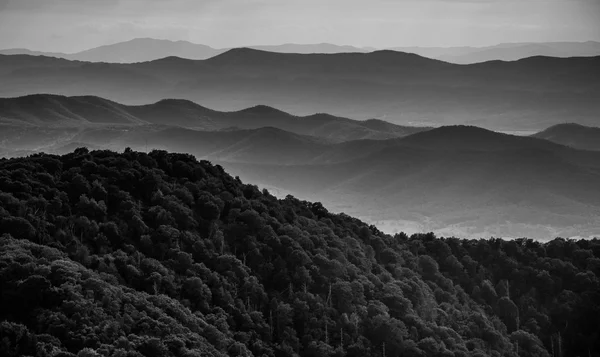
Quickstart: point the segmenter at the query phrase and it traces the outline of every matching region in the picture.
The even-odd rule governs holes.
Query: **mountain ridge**
[[[600,103],[595,99],[600,93],[600,57],[562,59],[539,57],[512,62],[489,62],[472,65],[457,65],[394,51],[348,54],[283,54],[252,50],[235,50],[204,61],[172,59],[130,64],[118,64],[79,62],[29,56],[25,59],[0,56],[0,80],[6,85],[0,88],[0,96],[11,97],[43,92],[64,95],[78,95],[82,93],[98,96],[128,105],[155,102],[164,98],[192,99],[218,111],[237,111],[259,104],[274,107],[297,116],[305,116],[319,112],[352,119],[379,118],[400,125],[417,122],[432,126],[470,124],[496,130],[540,130],[564,121],[566,115],[579,124],[590,125],[596,121]]]
[[[291,115],[278,109],[263,105],[258,105],[237,111],[227,112],[215,111],[188,100],[178,99],[163,99],[150,104],[130,106],[93,96],[78,96],[72,97],[47,94],[37,94],[14,98],[0,98],[0,120],[14,124],[19,122],[36,125],[51,126],[76,126],[94,124],[121,124],[125,125],[158,124],[175,125],[190,128],[209,130],[216,130],[235,126],[248,129],[272,126],[299,134],[319,136],[336,141],[363,138],[376,138],[380,139],[397,137],[422,130],[428,130],[428,127],[412,127],[400,126],[389,123],[384,128],[372,128],[360,121],[334,116],[316,114],[304,117]]]
[[[423,47],[414,46],[410,47],[368,48],[327,43],[303,44],[288,43],[279,45],[253,45],[239,46],[281,53],[321,53],[325,54],[340,53],[362,53],[388,49],[418,54],[422,56],[458,64],[469,64],[497,60],[516,60],[530,56],[543,55],[558,57],[583,56],[594,56],[600,55],[600,42],[593,41],[577,42],[568,42],[515,43],[505,43],[489,46]],[[171,56],[185,57],[199,60],[206,59],[227,51],[232,48],[217,48],[182,40],[177,41],[160,39],[144,38],[136,38],[129,40],[100,46],[73,53],[67,53],[34,51],[22,48],[15,48],[0,50],[0,54],[17,54],[48,55],[62,58],[98,62],[131,63],[149,61]],[[130,51],[124,51],[128,45]]]
[[[578,149],[587,150],[600,151],[600,127],[591,127],[573,123],[564,123],[555,125],[532,135],[532,137],[543,139]]]
[[[471,126],[452,126],[432,128],[416,133],[405,133],[389,139],[352,138],[346,134],[344,141],[332,140],[325,129],[344,134],[340,128],[352,120],[324,115],[299,118],[287,114],[271,116],[272,108],[258,105],[258,112],[240,116],[239,112],[208,112],[200,106],[203,117],[193,115],[189,118],[213,125],[212,130],[173,126],[174,120],[159,120],[163,114],[155,113],[155,119],[140,125],[98,122],[94,125],[45,128],[43,120],[33,127],[16,126],[12,121],[2,125],[0,151],[14,156],[43,150],[63,154],[79,143],[92,147],[121,151],[127,147],[145,151],[155,149],[189,153],[218,163],[243,179],[268,187],[276,187],[299,196],[319,200],[336,210],[345,211],[366,220],[378,219],[393,227],[405,221],[426,230],[468,236],[492,234],[527,234],[537,239],[558,232],[564,236],[600,234],[594,228],[600,225],[594,215],[600,216],[600,194],[597,183],[600,178],[600,152],[579,150],[538,138],[505,134]],[[113,103],[100,101],[109,113],[116,113],[121,119],[136,111],[126,111]],[[174,105],[185,113],[194,103],[187,101],[165,100],[166,106]],[[318,123],[319,139],[293,125],[310,125]],[[373,120],[359,123],[390,132],[389,123]],[[80,97],[74,103],[87,105],[93,97]],[[289,123],[289,127],[273,128],[273,123]],[[143,112],[157,110],[143,106],[134,108]]]

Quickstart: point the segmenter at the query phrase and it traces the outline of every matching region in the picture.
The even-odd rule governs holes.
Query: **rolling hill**
[[[222,130],[209,132],[166,126],[145,125],[133,127],[111,127],[89,128],[74,132],[59,144],[42,148],[47,152],[66,153],[76,147],[105,148],[120,151],[127,147],[144,151],[156,149],[185,152],[220,164],[235,175],[269,189],[319,201],[336,211],[355,215],[388,231],[433,231],[440,234],[480,237],[498,236],[511,237],[527,236],[538,239],[556,236],[590,236],[599,234],[600,194],[597,183],[600,176],[600,154],[590,151],[579,151],[541,139],[500,134],[469,127],[443,127],[403,138],[384,140],[356,140],[336,144],[312,137],[295,134],[274,128]],[[46,138],[52,133],[45,132]]]
[[[455,65],[400,52],[380,51],[368,53],[320,54],[297,54],[275,53],[250,49],[235,49],[203,61],[196,61],[173,57],[143,63],[125,64],[90,63],[35,56],[0,56],[0,96],[9,97],[40,93],[68,95],[93,95],[129,105],[139,105],[167,98],[180,98],[194,101],[220,111],[236,111],[261,104],[277,108],[295,115],[304,116],[316,113],[328,113],[336,116],[357,119],[375,118],[402,125],[440,125],[469,124],[496,130],[540,130],[568,120],[585,125],[595,125],[600,105],[596,99],[600,92],[600,57],[580,58],[559,58],[537,57],[511,62],[489,62],[472,65]]]
[[[28,49],[18,48],[0,50],[1,55],[23,55],[46,56],[61,58],[78,61],[118,63],[131,63],[151,61],[168,57],[178,57],[197,60],[204,60],[230,50],[232,48],[216,48],[187,41],[176,41],[148,38],[136,38],[131,40],[97,47],[75,53],[68,53],[33,51]],[[254,49],[282,53],[336,53],[359,52],[369,52],[373,50],[351,46],[343,46],[325,43],[317,44],[292,44],[247,46]]]
[[[20,54],[25,55],[46,56],[60,58],[77,61],[98,62],[119,63],[131,63],[149,61],[160,59],[165,57],[174,56],[191,59],[205,59],[226,51],[225,49],[216,49],[209,46],[193,43],[186,41],[175,41],[147,38],[136,38],[131,40],[97,47],[74,53],[44,52],[17,48],[0,50],[0,54],[7,55]]]
[[[0,50],[0,54],[9,55],[22,54],[40,56],[48,56],[74,60],[94,62],[129,63],[149,61],[174,56],[189,59],[204,60],[230,50],[232,48],[213,48],[209,46],[183,41],[176,41],[147,38],[136,38],[131,40],[97,47],[75,53],[66,53],[33,51],[28,49],[16,48]],[[387,49],[402,52],[414,53],[422,56],[458,64],[470,64],[495,60],[512,61],[534,56],[567,57],[600,56],[600,43],[592,41],[586,42],[551,42],[529,43],[504,43],[492,46],[474,47],[393,47]],[[254,49],[280,53],[296,53],[300,54],[319,53],[327,54],[346,53],[364,53],[382,50],[370,47],[359,47],[326,43],[312,44],[297,44],[289,43],[278,45],[254,45],[245,47]]]
[[[533,135],[533,137],[539,138],[575,148],[585,150],[589,150],[600,151],[600,128],[596,127],[588,127],[576,124],[569,123],[556,125]]]
[[[90,96],[67,97],[63,96],[39,94],[21,97],[0,99],[0,123],[16,125],[38,125],[48,127],[74,127],[94,125],[144,125],[151,124],[175,126],[204,130],[219,130],[233,127],[241,129],[255,129],[265,127],[273,127],[299,134],[319,137],[335,142],[362,139],[386,139],[400,137],[428,129],[428,127],[415,127],[401,126],[381,121],[360,121],[323,114],[316,114],[304,117],[298,117],[267,106],[256,106],[233,112],[221,112],[209,109],[187,100],[166,99],[152,104],[136,106],[127,106],[98,97]]]
[[[80,131],[69,140],[72,142],[120,151],[128,147],[133,149],[144,150],[157,149],[188,153],[198,157],[203,157],[231,162],[239,162],[257,164],[268,163],[272,164],[299,163],[311,162],[323,152],[329,148],[329,144],[318,138],[300,135],[269,127],[247,130],[201,131],[177,127],[157,126],[150,125],[130,128],[116,127],[91,128]],[[55,148],[48,148],[44,150],[61,154],[69,151],[70,146],[61,145]]]
[[[423,56],[459,64],[470,64],[482,62],[499,60],[506,61],[513,61],[529,57],[538,56],[561,57],[600,56],[600,42],[588,41],[586,42],[553,42],[531,43],[505,43],[492,46],[478,47],[449,47],[445,48],[437,47],[396,47],[391,49],[399,51],[415,53]]]
[[[600,154],[572,149],[535,138],[519,137],[489,132],[481,133],[481,129],[462,127],[445,127],[395,140],[362,157],[326,164],[292,165],[254,165],[220,162],[226,169],[246,180],[270,187],[278,187],[302,197],[320,200],[336,210],[348,213],[383,226],[401,222],[392,228],[403,230],[408,226],[450,234],[477,237],[497,235],[517,237],[525,235],[539,239],[550,236],[599,235],[600,193],[597,183],[600,178]],[[480,139],[483,133],[485,140]]]
[[[187,153],[219,163],[234,174],[272,190],[322,202],[336,211],[343,211],[374,223],[386,230],[427,231],[473,237],[490,236],[527,236],[536,238],[599,234],[600,194],[597,183],[600,178],[600,153],[573,149],[541,138],[502,134],[471,126],[447,126],[409,134],[388,123],[376,120],[358,122],[323,114],[298,118],[268,106],[257,106],[234,112],[217,112],[183,100],[166,100],[147,106],[126,106],[94,97],[61,97],[43,95],[4,101],[2,113],[20,114],[20,120],[5,121],[0,131],[0,155],[18,156],[41,151],[64,154],[79,146],[123,151],[126,147],[146,151],[156,149]],[[351,140],[348,131],[363,133],[355,130],[360,123],[364,130],[393,134],[394,128],[401,131],[391,138]],[[325,128],[336,133],[336,141]],[[39,108],[26,114],[25,108]],[[318,138],[311,130],[322,134]]]
[[[186,41],[175,41],[146,38],[139,38],[128,41],[97,47],[67,56],[68,59],[83,61],[94,62],[129,63],[142,62],[160,59],[166,57],[173,56],[191,59],[204,59],[209,58],[224,51],[204,45],[196,44]]]
[[[357,140],[335,143],[327,139],[293,133],[272,127],[263,127],[256,129],[229,128],[211,131],[199,130],[163,125],[98,125],[55,127],[6,125],[0,125],[0,155],[10,157],[21,156],[25,153],[45,152],[63,154],[71,151],[77,147],[103,148],[117,151],[121,151],[128,147],[144,151],[156,149],[188,153],[199,157],[230,162],[261,164],[275,164],[292,165],[316,163],[322,164],[346,161],[365,156],[386,147],[398,145],[395,140]]]
[[[307,44],[299,44],[287,43],[289,44],[273,45],[259,45],[247,46],[247,47],[259,50],[282,53],[305,53],[303,54],[318,53],[332,54],[339,53],[360,53],[371,52],[375,50],[374,48],[357,47],[348,45],[338,45],[329,43]]]
[[[229,175],[222,167],[187,155],[156,150],[148,153],[127,150],[121,153],[81,148],[62,156],[41,153],[24,158],[0,159],[0,356],[32,356],[83,357],[100,355],[182,357],[268,356],[273,357],[318,356],[459,356],[550,357],[556,351],[565,356],[597,356],[599,351],[600,310],[597,303],[600,296],[600,241],[555,239],[543,243],[526,238],[516,240],[439,238],[432,234],[385,234],[372,225],[347,215],[330,212],[325,205],[289,196],[281,199]]]

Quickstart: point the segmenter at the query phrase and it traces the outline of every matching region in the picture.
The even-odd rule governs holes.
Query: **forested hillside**
[[[289,196],[282,200],[228,175],[222,168],[184,154],[95,151],[78,149],[64,156],[40,154],[18,159],[0,159],[0,356],[9,356],[499,356],[600,356],[600,240],[579,241],[556,239],[544,244],[526,238],[512,241],[441,239],[430,234],[389,236],[345,214],[331,214],[319,203],[309,203]]]

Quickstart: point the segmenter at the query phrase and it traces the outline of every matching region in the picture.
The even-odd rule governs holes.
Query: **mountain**
[[[131,40],[97,47],[75,53],[43,52],[17,48],[0,50],[1,55],[27,55],[55,57],[78,61],[120,63],[131,63],[151,61],[167,57],[178,57],[188,59],[203,60],[227,51],[232,48],[217,49],[205,45],[192,43],[187,41],[176,41],[146,38],[137,38]],[[343,46],[325,43],[318,44],[292,44],[248,46],[253,49],[282,53],[335,53],[358,52],[370,52],[370,49],[359,48],[351,46]]]
[[[600,56],[600,42],[588,41],[586,42],[557,42],[535,43],[506,43],[493,46],[479,47],[449,47],[445,48],[437,47],[400,47],[390,48],[393,50],[414,53],[424,56],[449,62],[459,64],[469,64],[482,62],[499,60],[506,61],[513,61],[529,57],[537,56],[560,57],[571,57]]]
[[[196,61],[173,57],[149,62],[130,64],[89,63],[35,56],[0,56],[0,96],[9,97],[40,93],[68,95],[93,95],[129,105],[139,105],[167,98],[177,98],[191,100],[219,111],[236,111],[257,105],[267,105],[298,116],[326,113],[339,117],[358,119],[375,118],[401,125],[424,125],[433,126],[463,124],[475,125],[495,130],[540,130],[567,120],[585,125],[595,125],[600,105],[596,99],[600,93],[600,57],[562,58],[534,57],[513,62],[489,62],[470,65],[456,65],[401,52],[383,51],[368,53],[321,54],[287,54],[245,49],[235,49],[203,61]]]
[[[47,126],[76,126],[88,124],[141,124],[143,121],[131,115],[116,103],[96,97],[67,97],[52,95],[32,95],[23,97],[7,99],[0,99],[0,121],[6,123],[16,123]]]
[[[124,106],[95,97],[76,97],[34,96],[11,100],[22,106],[7,106],[24,119],[7,121],[0,127],[0,154],[7,157],[19,156],[42,151],[63,154],[78,146],[122,151],[126,148],[148,151],[156,149],[183,152],[218,163],[240,177],[278,192],[285,192],[322,202],[336,211],[343,211],[377,224],[386,230],[425,231],[472,237],[491,236],[528,236],[538,239],[556,236],[589,236],[599,234],[600,198],[597,182],[600,177],[600,152],[576,150],[542,138],[508,135],[470,126],[450,126],[407,133],[388,123],[376,120],[358,122],[323,114],[298,118],[268,106],[256,106],[236,112],[217,112],[183,100],[165,100],[148,106]],[[393,129],[400,130],[391,137],[349,139],[348,131],[356,132],[357,124],[364,124],[366,129],[393,134]],[[23,108],[39,108],[27,115]]]
[[[0,54],[5,55],[28,55],[53,57],[76,61],[98,62],[121,63],[130,63],[150,61],[172,56],[180,57],[190,59],[206,59],[227,50],[225,49],[215,49],[209,46],[199,44],[195,44],[187,41],[175,41],[147,38],[137,38],[131,40],[108,45],[101,46],[74,53],[45,52],[39,51],[33,51],[26,49],[10,49],[0,50]]]
[[[367,48],[362,48],[345,45],[338,45],[327,43],[321,43],[319,44],[293,44],[271,45],[249,46],[247,47],[254,49],[272,52],[283,53],[297,53],[301,54],[320,53],[326,54],[345,53],[357,53],[372,52],[373,49]]]
[[[0,50],[0,54],[7,55],[23,54],[28,55],[57,57],[72,60],[95,62],[130,63],[150,61],[167,57],[177,57],[200,60],[207,59],[232,49],[233,48],[214,48],[205,45],[192,43],[187,41],[176,41],[147,38],[137,38],[131,40],[98,47],[75,53],[44,52],[18,48]],[[391,50],[418,54],[422,56],[458,64],[469,64],[496,60],[513,61],[533,56],[566,57],[600,56],[600,42],[588,41],[586,42],[553,42],[531,43],[505,43],[492,46],[476,47],[396,47],[388,48]],[[359,47],[326,43],[312,44],[295,44],[290,43],[278,45],[263,45],[245,46],[254,49],[279,53],[316,54],[361,53],[373,52],[379,50],[371,47]]]
[[[45,148],[44,151],[62,154],[69,152],[73,142],[83,146],[121,151],[128,147],[141,150],[154,149],[188,153],[198,157],[235,162],[258,164],[304,163],[313,161],[329,149],[330,145],[322,140],[314,137],[300,135],[269,127],[247,130],[202,131],[176,127],[154,126],[138,126],[133,128],[112,127],[90,128],[79,131],[68,140]]]
[[[596,127],[588,127],[576,124],[569,123],[556,125],[533,135],[534,137],[543,139],[574,148],[584,150],[591,150],[600,151],[600,128]]]
[[[62,58],[68,58],[68,54],[57,52],[53,52],[33,51],[28,49],[22,48],[13,48],[9,49],[4,49],[0,50],[0,55],[21,55],[42,56]]]
[[[218,130],[233,127],[244,129],[255,129],[265,127],[273,127],[299,134],[315,136],[334,142],[362,139],[385,139],[401,137],[417,132],[430,129],[426,127],[413,127],[401,126],[381,121],[359,121],[323,114],[316,114],[304,117],[298,117],[267,106],[256,106],[233,112],[221,112],[209,109],[187,100],[166,99],[152,104],[135,106],[127,106],[98,97],[88,96],[70,97],[39,94],[21,97],[0,99],[0,124],[25,125],[35,125],[47,127],[76,127],[94,125],[143,125],[152,124],[174,126],[204,130]]]
[[[328,139],[298,134],[271,127],[263,127],[255,129],[243,129],[232,127],[210,131],[163,125],[148,124],[135,126],[118,124],[47,127],[36,125],[28,125],[0,124],[0,155],[6,157],[22,156],[26,153],[45,152],[61,154],[67,153],[78,147],[84,147],[121,151],[128,147],[144,151],[156,149],[188,153],[197,157],[230,162],[260,164],[286,164],[284,165],[318,163],[322,164],[347,161],[352,159],[366,156],[383,148],[396,145],[395,140],[358,140],[336,143]]]
[[[600,153],[576,150],[540,139],[495,133],[476,128],[458,126],[439,128],[398,139],[388,140],[363,155],[333,162],[299,165],[250,165],[241,163],[219,162],[229,171],[249,181],[283,189],[301,197],[317,199],[332,208],[393,229],[404,230],[409,228],[470,237],[501,236],[521,237],[525,235],[539,239],[550,236],[591,236],[599,234],[600,192],[597,183],[600,178]],[[344,146],[365,144],[359,141],[339,144]]]
[[[507,240],[471,240],[437,237],[433,234],[387,235],[370,225],[344,214],[334,214],[318,202],[302,201],[291,196],[281,199],[229,175],[223,168],[187,155],[156,151],[145,153],[130,150],[120,153],[79,149],[62,156],[38,154],[25,158],[0,160],[0,324],[2,356],[52,355],[59,356],[96,356],[101,355],[182,357],[187,356],[437,356],[549,356],[555,351],[568,356],[597,356],[600,349],[597,333],[600,327],[599,241],[554,239],[546,244],[529,239]]]
[[[336,76],[353,74],[360,78],[366,74],[375,75],[390,71],[399,74],[408,74],[410,70],[415,69],[419,70],[428,69],[432,70],[450,68],[451,65],[443,62],[422,57],[414,54],[385,50],[368,53],[313,54],[278,53],[246,48],[236,48],[206,60],[205,63],[214,67],[227,67],[231,66],[250,67],[254,70],[269,70],[272,65],[284,66],[273,69],[290,74],[305,75],[315,71],[320,74],[330,71],[332,75]],[[249,73],[250,77],[257,73]]]
[[[147,38],[138,38],[129,41],[103,46],[80,52],[69,56],[69,59],[84,61],[95,62],[129,63],[150,61],[167,57],[173,56],[190,59],[206,59],[224,51],[207,46],[183,41],[176,41],[162,40]]]
[[[492,151],[528,149],[545,149],[552,150],[560,147],[544,140],[532,140],[531,138],[500,133],[473,126],[464,126],[447,126],[412,135],[399,142],[403,145],[421,149],[444,150],[469,151],[471,150],[480,151]]]

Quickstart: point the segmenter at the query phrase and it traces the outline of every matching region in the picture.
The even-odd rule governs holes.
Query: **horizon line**
[[[208,47],[214,50],[220,50],[225,51],[238,48],[273,47],[285,46],[287,45],[304,46],[329,45],[339,47],[351,47],[369,52],[373,52],[379,50],[392,50],[398,48],[440,49],[463,48],[472,48],[477,49],[490,48],[505,45],[549,44],[566,43],[577,43],[581,44],[590,43],[596,43],[600,44],[600,39],[550,41],[501,42],[493,44],[479,45],[431,46],[411,45],[402,45],[384,46],[341,44],[330,42],[311,42],[307,43],[293,42],[287,42],[275,44],[264,44],[244,45],[220,47],[215,47],[214,46],[182,39],[176,40],[162,38],[148,37],[134,37],[125,40],[104,44],[73,52],[68,52],[45,50],[33,49],[25,46],[0,48],[0,51],[15,50],[25,50],[33,52],[54,53],[69,55],[74,55],[99,48],[117,45],[140,40],[150,40],[174,43],[186,43],[194,45]]]

